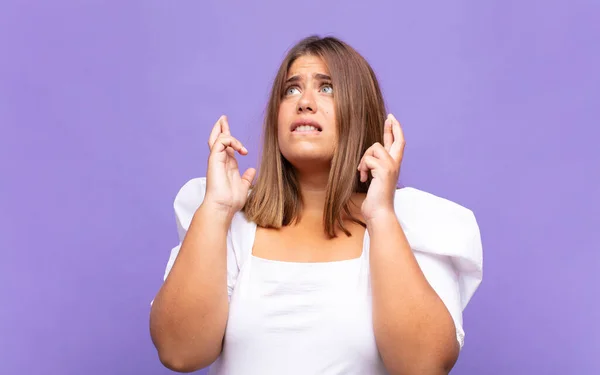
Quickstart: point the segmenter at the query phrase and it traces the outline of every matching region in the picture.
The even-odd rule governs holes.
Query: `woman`
[[[193,179],[183,186],[174,201],[181,243],[171,251],[164,282],[153,303],[150,320],[152,338],[164,366],[184,373],[212,365],[209,374],[446,374],[451,370],[463,345],[462,311],[482,280],[482,253],[478,226],[471,211],[449,201],[412,188],[396,188],[405,143],[400,125],[393,115],[387,116],[377,79],[367,62],[352,48],[336,38],[309,37],[293,47],[281,65],[274,82],[265,120],[263,154],[256,184],[252,186],[256,172],[252,167],[240,175],[234,153],[246,155],[248,151],[231,133],[226,117],[220,117],[209,136],[210,153],[206,178]]]

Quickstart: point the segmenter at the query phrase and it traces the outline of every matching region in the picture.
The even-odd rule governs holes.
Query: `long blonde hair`
[[[337,38],[311,36],[300,41],[290,50],[280,66],[273,84],[264,122],[262,156],[255,185],[253,186],[243,210],[247,218],[262,227],[279,228],[290,224],[297,220],[302,208],[300,189],[293,166],[281,155],[278,143],[278,113],[289,68],[297,58],[307,55],[319,56],[328,67],[335,91],[334,96],[338,141],[331,165],[328,181],[323,221],[325,233],[331,238],[336,237],[336,229],[342,230],[346,235],[351,236],[344,224],[344,217],[365,226],[363,222],[354,217],[351,213],[349,205],[353,193],[366,193],[372,179],[361,184],[356,168],[366,149],[376,142],[383,143],[383,126],[386,116],[385,105],[378,81],[370,65],[356,50]]]

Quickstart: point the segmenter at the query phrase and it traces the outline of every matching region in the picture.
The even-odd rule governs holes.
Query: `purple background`
[[[474,210],[480,223],[485,255],[485,280],[465,312],[466,345],[453,374],[600,374],[599,231],[600,151],[598,145],[600,110],[599,2],[593,1],[386,2],[308,1],[298,2],[168,1],[3,1],[0,7],[0,374],[165,374],[149,338],[149,303],[160,286],[169,251],[177,240],[172,204],[176,192],[190,178],[205,175],[207,153],[206,142],[211,126],[222,113],[229,115],[232,129],[253,153],[242,161],[243,168],[256,164],[261,121],[271,80],[287,48],[309,33],[334,34],[351,43],[369,60],[380,77],[387,103],[403,124],[408,144],[402,172],[403,183],[453,200]]]

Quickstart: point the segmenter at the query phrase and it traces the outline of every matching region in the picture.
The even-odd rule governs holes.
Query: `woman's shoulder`
[[[448,244],[444,246],[435,246],[436,249],[447,249],[459,244],[461,249],[466,250],[465,247],[472,247],[471,251],[480,251],[480,235],[478,223],[472,210],[448,199],[411,187],[405,187],[396,190],[394,202],[395,211],[400,222],[405,230],[412,231],[415,235],[419,235],[419,240],[423,240],[427,237],[427,244],[436,245],[441,242]]]
[[[188,229],[194,214],[203,202],[206,194],[206,177],[196,177],[185,182],[176,194],[173,205],[180,232],[185,231]],[[242,211],[235,213],[232,223],[231,229],[234,231],[244,230],[247,225],[252,224],[247,221],[245,216]]]
[[[460,280],[462,307],[466,305],[483,279],[483,251],[479,227],[473,211],[455,202],[415,188],[406,187],[396,191],[394,204],[397,217],[413,250],[417,252],[439,256],[452,264]]]
[[[206,191],[206,177],[195,177],[185,182],[179,189],[175,197],[174,204],[176,209],[179,208],[184,208],[194,206],[198,207],[204,199]]]
[[[202,177],[190,179],[181,186],[175,196],[173,206],[177,223],[178,234],[180,239],[183,239],[190,225],[192,219],[199,206],[201,205],[204,199],[206,191],[206,178]]]
[[[463,270],[469,270],[481,275],[483,258],[480,230],[477,220],[472,210],[448,199],[411,187],[407,187],[396,190],[394,204],[396,214],[413,249],[417,251],[453,257]]]
[[[450,224],[471,230],[478,229],[474,213],[468,208],[448,199],[433,194],[428,192],[411,187],[405,187],[396,190],[394,204],[397,214],[403,217],[415,220],[425,220],[432,225],[439,224]]]

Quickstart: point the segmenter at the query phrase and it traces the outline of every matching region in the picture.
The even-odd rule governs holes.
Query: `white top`
[[[251,255],[257,225],[246,220],[240,211],[234,217],[227,238],[227,284],[230,301],[229,313],[222,354],[209,370],[210,375],[331,374],[387,374],[377,350],[372,324],[369,255],[369,233],[365,233],[362,255],[356,259],[318,263],[300,263],[268,260]],[[464,342],[462,312],[482,280],[482,248],[478,225],[471,211],[453,202],[413,188],[404,188],[396,190],[394,204],[397,215],[415,256],[426,278],[445,304],[452,316],[457,330],[457,339],[462,349]],[[174,262],[193,215],[203,200],[206,188],[206,178],[195,178],[186,183],[177,194],[174,204],[180,242],[171,252],[164,276],[166,278]]]

